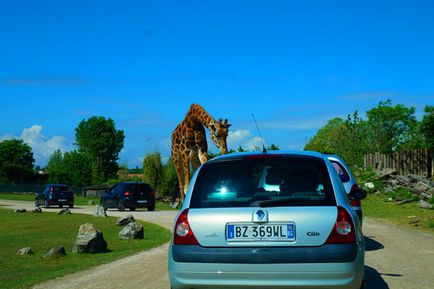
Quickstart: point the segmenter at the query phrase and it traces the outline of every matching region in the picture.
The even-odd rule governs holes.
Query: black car
[[[69,208],[74,208],[74,196],[72,190],[70,186],[65,184],[47,184],[43,190],[36,192],[35,202],[35,206],[43,206],[47,208],[51,206],[58,206],[62,208],[64,206],[69,206]]]
[[[146,183],[130,182],[122,182],[116,184],[109,190],[104,192],[104,193],[100,200],[100,205],[104,207],[104,209],[112,208],[116,208],[120,211],[126,210],[124,209],[128,207],[130,211],[134,211],[137,208],[146,208],[150,211],[155,210],[155,193],[152,189],[150,185]]]

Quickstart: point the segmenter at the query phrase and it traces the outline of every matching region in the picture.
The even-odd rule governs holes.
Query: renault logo
[[[268,215],[267,211],[265,211],[260,209],[256,211],[255,211],[253,215],[253,222],[259,223],[268,222]]]

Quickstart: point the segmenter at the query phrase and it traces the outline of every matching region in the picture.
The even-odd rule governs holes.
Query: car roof
[[[304,157],[313,158],[317,158],[324,159],[324,155],[318,152],[310,151],[297,151],[283,150],[279,150],[277,151],[257,152],[240,152],[221,155],[213,158],[207,161],[209,163],[228,160],[232,159],[236,159],[241,157],[250,156],[258,156],[260,157],[277,155],[288,156]]]

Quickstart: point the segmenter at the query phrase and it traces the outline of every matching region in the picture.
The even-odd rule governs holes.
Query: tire
[[[63,205],[59,205],[59,208],[63,208]]]
[[[104,211],[107,211],[108,207],[107,207],[105,202],[101,197],[100,202],[100,207],[101,205],[104,209]]]
[[[131,211],[135,211],[136,209],[137,208],[130,207],[129,210]]]
[[[45,208],[49,208],[49,204],[47,200],[44,201],[44,206]]]
[[[117,207],[119,211],[124,211],[125,209],[125,207],[122,201],[123,200],[118,200],[117,206],[118,205]]]
[[[70,204],[69,207],[70,208],[74,208],[74,204]]]
[[[154,211],[155,209],[155,205],[153,205],[147,208],[149,212],[150,211]]]

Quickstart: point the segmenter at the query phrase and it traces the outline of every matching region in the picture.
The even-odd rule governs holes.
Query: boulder
[[[420,200],[419,203],[419,207],[425,209],[433,209],[433,205],[423,200]]]
[[[19,250],[18,250],[16,254],[19,255],[28,255],[33,254],[33,252],[31,248],[32,247],[26,247],[24,248],[23,248]]]
[[[95,205],[95,204],[94,200],[89,200],[88,203],[88,205]]]
[[[49,258],[65,256],[66,254],[65,248],[63,246],[59,246],[51,249],[44,255],[44,258]]]
[[[31,212],[36,213],[42,213],[42,209],[39,207],[35,207],[34,210],[33,208]]]
[[[27,212],[27,210],[22,208],[18,208],[20,209],[17,209],[13,212],[18,213],[23,213]]]
[[[118,235],[120,240],[135,239],[143,239],[144,237],[144,229],[142,224],[140,223],[135,222],[131,222],[125,226],[119,233]]]
[[[97,227],[89,223],[87,223],[80,226],[76,239],[74,243],[72,251],[75,253],[98,253],[107,251],[107,241],[103,238],[103,234]]]
[[[64,208],[60,209],[57,213],[58,215],[62,215],[71,214],[71,211],[67,208]]]
[[[370,182],[366,182],[368,183],[364,183],[363,186],[365,189],[371,189],[371,190],[375,188],[375,187],[374,183]]]
[[[99,217],[107,217],[106,211],[105,211],[104,207],[100,205],[101,206],[97,206],[94,213],[94,216]]]
[[[116,223],[117,226],[125,226],[130,223],[135,221],[134,217],[131,215],[127,215],[129,216],[123,217],[118,219]]]

